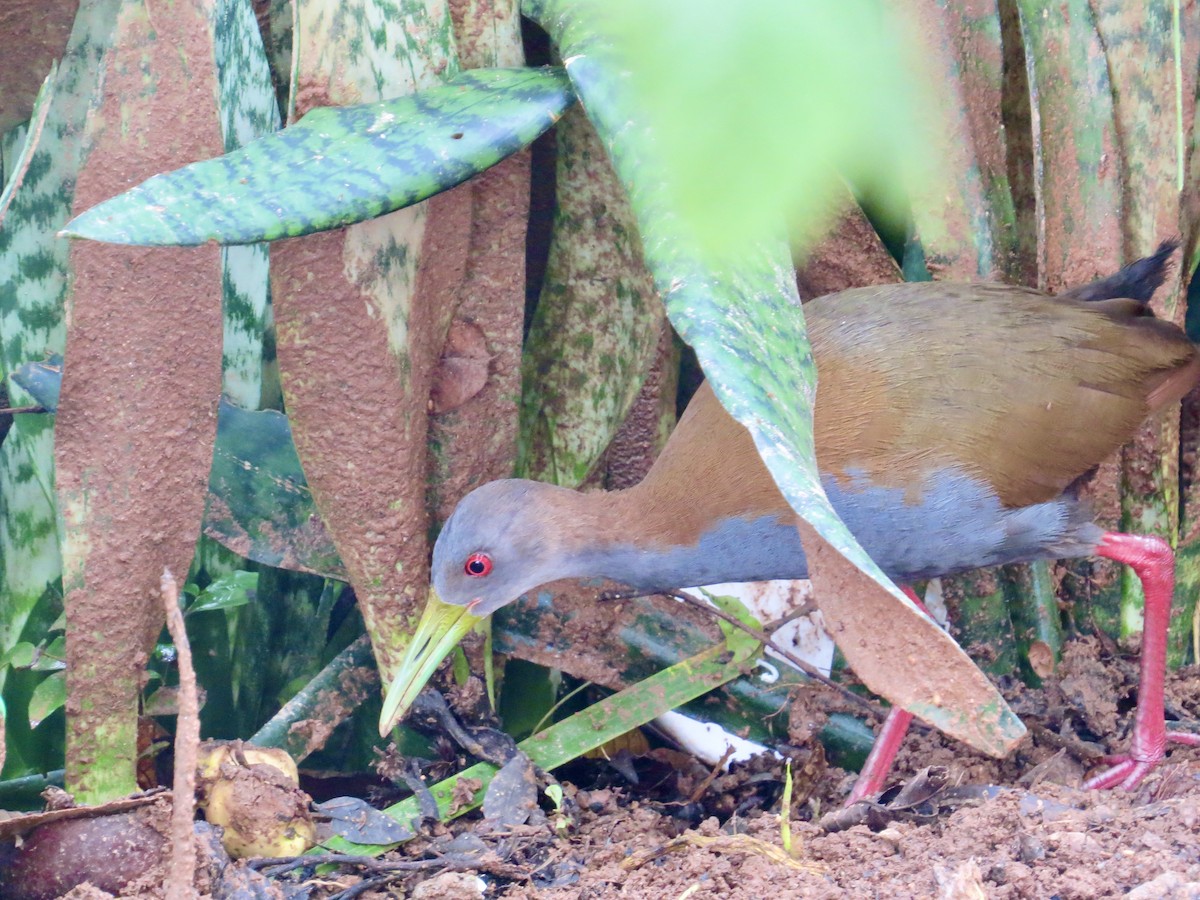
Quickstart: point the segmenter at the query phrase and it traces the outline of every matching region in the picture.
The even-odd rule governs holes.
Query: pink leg
[[[1166,731],[1164,705],[1164,683],[1166,663],[1166,648],[1170,610],[1174,588],[1174,555],[1169,545],[1159,537],[1106,533],[1101,539],[1096,551],[1098,555],[1129,565],[1142,582],[1145,600],[1138,701],[1131,747],[1128,753],[1106,758],[1113,766],[1086,782],[1084,788],[1110,788],[1118,785],[1126,789],[1134,789],[1164,757],[1167,742],[1200,746],[1200,734]]]
[[[882,726],[846,802],[847,806],[879,793],[882,789],[912,720],[912,714],[895,706],[890,712]],[[923,611],[927,612],[922,601],[909,586],[900,586],[902,591]]]

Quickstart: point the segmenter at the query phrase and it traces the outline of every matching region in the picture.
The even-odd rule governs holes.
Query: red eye
[[[490,574],[493,568],[493,563],[491,559],[487,554],[478,552],[470,555],[465,562],[464,569],[465,574],[472,577],[484,577]]]

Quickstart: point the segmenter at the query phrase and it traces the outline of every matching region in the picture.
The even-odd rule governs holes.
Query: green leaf
[[[520,743],[517,748],[525,753],[534,765],[546,770],[552,770],[648,722],[652,719],[736,678],[741,674],[740,663],[727,658],[725,646],[719,645],[678,663],[551,726]],[[456,775],[430,787],[442,818],[449,819],[463,814],[481,804],[487,787],[498,768],[490,763],[479,763]],[[406,826],[421,814],[417,799],[409,798],[384,811]],[[355,853],[379,853],[388,848],[381,846],[355,845],[338,838],[322,845],[322,850],[338,852],[352,848]],[[468,779],[479,779],[480,785],[469,801],[463,802],[462,791]]]
[[[49,412],[56,412],[62,380],[62,354],[55,354],[43,361],[24,363],[11,376],[13,381],[29,394],[35,401]]]
[[[737,660],[747,660],[761,649],[761,642],[745,631],[719,618],[718,625],[724,637],[729,650]],[[716,608],[733,617],[747,626],[761,632],[763,625],[738,598],[727,595],[717,595],[700,588],[700,592]]]
[[[547,29],[556,44],[579,96],[607,147],[615,169],[630,195],[649,266],[677,333],[694,348],[721,404],[748,430],[782,494],[799,514],[798,525],[826,619],[840,632],[842,651],[866,684],[952,736],[997,756],[1009,752],[1025,731],[995,688],[954,642],[898,591],[842,523],[824,493],[816,463],[811,411],[816,389],[816,371],[806,334],[790,252],[780,229],[773,238],[749,228],[731,248],[716,247],[697,220],[704,216],[681,201],[668,183],[662,128],[639,96],[620,51],[594,28],[594,8],[582,0],[526,0],[521,10]],[[934,663],[898,673],[885,662],[891,654],[913,655],[919,647]],[[945,705],[948,682],[965,686],[952,707]],[[853,604],[872,611],[873,619],[855,615]],[[807,188],[822,189],[813,173]],[[753,165],[753,153],[742,163]]]
[[[222,400],[218,414],[218,432],[204,520],[204,533],[244,557],[273,566],[349,581],[347,574],[317,512],[295,450],[287,417],[274,410],[248,411]]]
[[[236,571],[223,576],[214,581],[198,595],[195,601],[187,609],[187,614],[216,610],[231,609],[245,605],[251,601],[258,585],[259,573],[248,571]]]
[[[66,671],[57,671],[52,673],[34,688],[29,702],[28,713],[30,726],[34,728],[55,711],[64,705],[66,698]]]
[[[275,410],[247,411],[223,398],[218,409],[218,432],[204,520],[204,533],[245,558],[268,565],[348,581],[347,574],[317,512],[296,453],[287,416]],[[56,411],[62,376],[62,358],[56,355],[44,362],[24,364],[12,378],[50,412]]]
[[[16,668],[26,668],[32,665],[36,649],[32,642],[22,641],[14,645],[0,660],[0,664],[6,665]]]
[[[605,155],[603,146],[581,108],[570,109],[556,128],[556,189],[554,226],[543,286],[521,353],[522,391],[516,476],[575,488],[584,482],[628,415],[654,358],[664,313],[642,259],[641,243],[629,201]]]
[[[36,671],[57,671],[66,668],[66,645],[65,636],[60,634],[53,639],[49,645],[39,650],[32,661],[32,669]]]
[[[193,245],[212,240],[227,244],[241,244],[307,234],[369,219],[411,205],[465,181],[527,145],[551,126],[574,99],[562,69],[471,69],[441,86],[385,102],[315,109],[294,125],[225,155],[158,176],[81,214],[65,226],[64,235],[118,243],[145,245]]]

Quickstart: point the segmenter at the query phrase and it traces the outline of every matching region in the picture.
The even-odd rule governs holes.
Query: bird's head
[[[572,500],[579,496],[576,492],[544,483],[515,479],[488,482],[466,496],[448,519],[434,546],[431,574],[432,587],[443,603],[466,607],[476,616],[487,616],[537,586],[572,574],[571,553],[563,538],[570,524]]]
[[[448,519],[434,546],[431,575],[432,586],[427,606],[386,695],[380,722],[381,735],[387,735],[405,714],[438,665],[469,630],[483,618],[540,584],[575,574],[566,535],[572,532],[576,492],[552,485],[517,479],[488,482],[465,497]]]

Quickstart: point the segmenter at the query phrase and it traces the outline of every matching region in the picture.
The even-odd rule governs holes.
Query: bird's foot
[[[1137,787],[1145,778],[1165,757],[1165,743],[1169,742],[1200,747],[1200,734],[1185,732],[1166,732],[1166,741],[1160,744],[1157,749],[1144,752],[1132,751],[1128,754],[1104,757],[1103,762],[1110,765],[1108,769],[1086,781],[1083,786],[1086,789],[1110,789],[1118,786],[1126,790],[1131,790]]]

